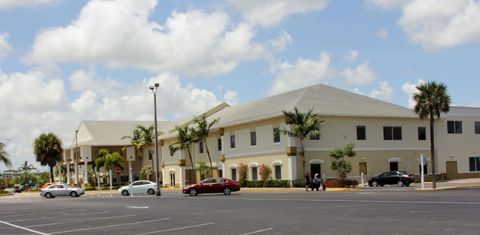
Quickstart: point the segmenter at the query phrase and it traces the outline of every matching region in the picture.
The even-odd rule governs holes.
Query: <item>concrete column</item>
[[[297,178],[297,157],[295,156],[288,156],[288,179],[291,180],[296,180]]]
[[[85,162],[84,175],[84,183],[85,185],[88,184],[88,164],[89,163]]]
[[[185,166],[180,166],[180,173],[179,171],[180,177],[180,188],[183,188],[185,185]]]

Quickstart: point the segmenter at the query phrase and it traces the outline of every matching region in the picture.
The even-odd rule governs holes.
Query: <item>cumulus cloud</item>
[[[424,49],[433,51],[456,46],[466,43],[480,41],[480,2],[473,0],[450,0],[448,1],[440,0],[367,0],[368,3],[377,6],[382,7],[387,9],[400,8],[403,13],[398,21],[399,25],[407,35],[412,42],[421,44]]]
[[[390,86],[388,81],[381,81],[380,83],[380,87],[377,89],[372,90],[370,93],[370,97],[371,97],[384,100],[388,100],[392,98],[394,94],[394,91],[392,87]]]
[[[284,0],[264,0],[260,1],[256,0],[229,0],[228,2],[242,14],[246,21],[254,25],[259,25],[265,27],[269,27],[277,25],[290,15],[294,14],[303,13],[310,11],[317,11],[322,10],[326,7],[328,0],[298,0],[294,1]]]
[[[336,70],[330,65],[331,59],[330,54],[326,53],[321,53],[319,60],[313,60],[300,58],[293,64],[286,62],[283,63],[279,66],[276,77],[270,90],[268,94],[275,94],[304,87],[311,85],[317,84],[322,81],[334,75]]]
[[[346,82],[351,85],[365,85],[370,83],[374,81],[375,79],[375,75],[374,73],[369,66],[369,62],[365,60],[365,62],[361,64],[354,68],[349,67],[345,69],[341,72],[341,76],[346,79]]]
[[[7,40],[9,36],[9,34],[7,33],[0,33],[0,61],[1,61],[12,51],[12,47],[9,44]]]
[[[403,84],[401,89],[408,98],[408,105],[411,109],[412,108],[415,106],[415,102],[413,99],[413,95],[417,93],[418,93],[418,89],[416,87],[422,84],[424,84],[427,82],[425,81],[420,79],[416,82],[418,83],[411,83],[407,82]]]
[[[288,33],[286,31],[282,31],[278,37],[270,40],[269,41],[270,46],[275,50],[279,52],[283,51],[284,49],[292,43],[292,36]]]
[[[349,50],[349,52],[345,55],[345,59],[350,62],[355,62],[357,59],[359,54],[358,51],[354,50]]]
[[[20,7],[36,7],[42,5],[51,4],[58,1],[56,0],[0,0],[0,10],[11,9],[9,8]]]
[[[228,15],[220,11],[207,12],[202,10],[193,10],[185,12],[172,12],[164,24],[149,20],[158,0],[140,0],[136,1],[116,0],[109,1],[91,0],[83,8],[79,16],[70,24],[64,27],[51,28],[40,31],[35,40],[31,52],[26,56],[25,61],[33,64],[62,63],[101,64],[113,67],[129,67],[145,69],[157,72],[169,70],[184,74],[219,74],[231,72],[242,61],[260,58],[264,53],[264,48],[259,44],[253,41],[255,34],[254,28],[244,23],[234,24],[230,19]]]

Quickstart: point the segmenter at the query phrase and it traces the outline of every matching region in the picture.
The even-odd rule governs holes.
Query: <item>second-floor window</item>
[[[222,151],[222,142],[221,138],[218,138],[217,142],[218,144],[218,151]]]
[[[474,125],[475,127],[474,126],[475,130],[475,134],[480,134],[480,122],[478,121],[476,121]]]
[[[448,134],[462,134],[462,121],[447,121],[447,128]]]
[[[233,134],[231,135],[230,136],[230,147],[232,148],[236,148],[235,137],[235,135]]]
[[[276,128],[273,128],[273,142],[275,143],[279,143],[280,141],[280,129],[278,127],[274,127]]]
[[[199,153],[203,153],[204,152],[204,148],[203,141],[200,141],[199,144]]]
[[[357,135],[357,140],[366,140],[366,127],[364,126],[358,126],[356,127]]]
[[[384,126],[383,128],[384,136],[384,140],[402,140],[402,128],[397,126],[398,127],[392,126]]]
[[[426,140],[426,127],[418,127],[418,140]]]
[[[250,138],[251,146],[256,146],[257,142],[256,139],[256,131],[251,131],[250,134]]]

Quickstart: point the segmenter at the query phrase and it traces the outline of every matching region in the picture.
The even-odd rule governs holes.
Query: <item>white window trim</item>
[[[324,160],[320,159],[313,159],[309,161],[309,164],[323,164],[326,162]]]
[[[389,158],[388,160],[389,164],[391,162],[401,162],[402,160],[403,159],[396,157],[392,157],[394,158]]]
[[[171,169],[170,168],[168,172],[170,173],[168,174],[175,174],[176,172],[176,170],[172,168]]]
[[[229,167],[229,169],[237,169],[238,167],[238,165],[236,164],[231,164]]]
[[[280,166],[283,166],[283,162],[280,160],[276,160],[272,162],[272,166],[278,166],[276,165]]]
[[[256,162],[252,162],[248,164],[249,168],[256,167],[257,167],[260,165]]]

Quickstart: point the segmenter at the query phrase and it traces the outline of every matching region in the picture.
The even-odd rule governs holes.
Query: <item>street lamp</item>
[[[77,150],[78,146],[78,139],[77,141],[78,133],[79,129],[76,129],[75,132],[75,143],[74,160],[75,172],[76,176],[75,179],[76,187],[79,187],[79,182],[78,165],[78,154]]]
[[[159,165],[158,146],[158,138],[157,123],[156,94],[157,91],[159,86],[159,83],[155,83],[154,85],[150,85],[149,88],[152,92],[154,96],[154,125],[155,131],[154,135],[155,137],[155,148],[156,168],[156,172],[155,170],[156,178],[156,186],[157,184],[156,196],[161,196],[160,187],[159,177],[160,171]]]

